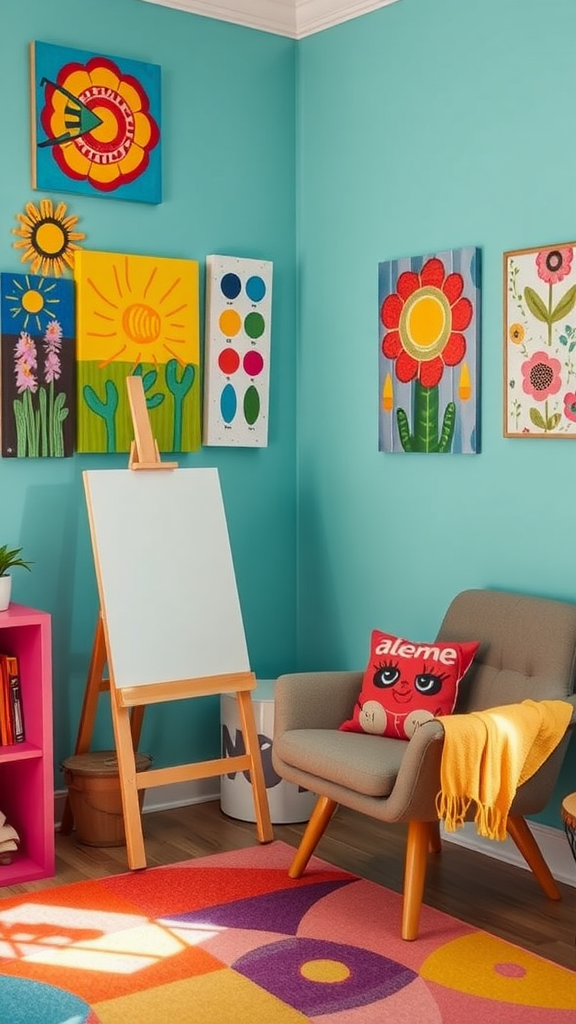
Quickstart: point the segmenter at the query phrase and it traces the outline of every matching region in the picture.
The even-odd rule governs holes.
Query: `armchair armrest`
[[[436,820],[435,799],[439,788],[440,768],[445,732],[440,722],[433,720],[423,724],[417,728],[406,746],[393,790],[388,800],[387,820],[415,820],[432,821]]]
[[[275,683],[274,735],[281,735],[285,730],[322,728],[335,729],[350,716],[361,689],[363,673],[359,671],[353,672],[337,671],[335,672],[312,672],[288,674],[279,677]]]

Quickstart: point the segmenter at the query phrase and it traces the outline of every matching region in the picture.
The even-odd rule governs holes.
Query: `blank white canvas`
[[[249,671],[249,661],[220,484],[217,469],[180,469],[172,470],[120,470],[83,472],[101,606],[108,632],[109,668],[117,688]]]

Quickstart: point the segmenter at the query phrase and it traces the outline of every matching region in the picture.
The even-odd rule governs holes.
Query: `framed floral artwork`
[[[379,264],[379,451],[393,453],[476,454],[479,450],[479,380],[478,363],[480,320],[480,251],[473,246],[429,255],[390,260]]]
[[[160,204],[162,200],[161,179],[161,68],[156,65],[37,41],[30,44],[32,151],[32,187],[39,190],[72,192],[87,195]]]
[[[576,241],[557,245],[504,252],[504,437],[576,437],[576,270],[574,259]]]

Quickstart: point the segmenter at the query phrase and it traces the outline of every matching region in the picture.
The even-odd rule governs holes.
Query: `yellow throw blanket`
[[[527,701],[467,714],[438,717],[446,731],[441,764],[441,789],[436,798],[437,816],[444,821],[447,832],[463,826],[470,804],[477,805],[474,819],[479,835],[504,841],[509,810],[518,787],[535,773],[563,738],[572,715],[572,705],[562,700]]]

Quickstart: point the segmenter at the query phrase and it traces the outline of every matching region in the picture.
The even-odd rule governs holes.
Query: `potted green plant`
[[[10,602],[12,578],[10,574],[10,570],[17,567],[22,567],[30,571],[30,567],[31,563],[21,558],[22,547],[14,549],[10,549],[6,544],[0,547],[0,611],[6,610],[9,606]]]

